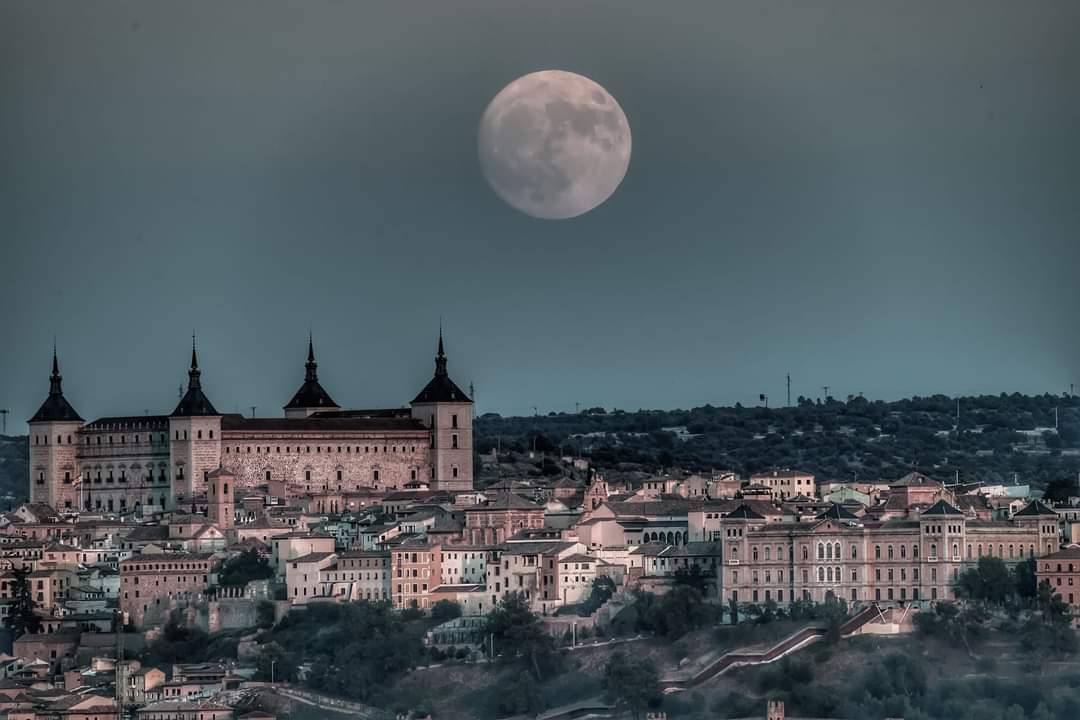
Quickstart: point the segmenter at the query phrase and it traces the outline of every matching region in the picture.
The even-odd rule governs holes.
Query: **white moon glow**
[[[547,70],[526,75],[511,83],[495,96],[482,117],[479,132],[479,157],[483,174],[499,197],[525,214],[544,219],[564,219],[578,216],[600,205],[616,190],[627,172],[631,151],[631,131],[624,112],[612,96],[602,87],[586,77],[565,71]]]

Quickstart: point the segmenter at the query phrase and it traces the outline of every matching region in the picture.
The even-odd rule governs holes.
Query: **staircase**
[[[698,685],[711,679],[733,667],[770,663],[786,655],[797,651],[821,639],[827,632],[827,628],[819,625],[812,625],[799,630],[763,651],[750,651],[743,649],[725,653],[694,672],[678,671],[668,674],[661,678],[661,687],[665,693],[678,692]],[[865,625],[881,617],[881,613],[876,606],[872,605],[865,608],[849,619],[840,628],[841,637],[853,635]]]

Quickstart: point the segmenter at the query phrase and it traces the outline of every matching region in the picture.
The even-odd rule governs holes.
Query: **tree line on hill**
[[[957,423],[957,399],[941,395],[888,402],[855,397],[823,402],[800,398],[796,406],[778,408],[705,406],[688,410],[623,412],[601,412],[597,409],[532,417],[506,417],[487,413],[476,420],[475,442],[478,455],[500,450],[505,458],[530,452],[587,457],[596,468],[660,470],[675,467],[693,471],[732,470],[744,475],[780,468],[797,468],[830,480],[891,480],[916,469],[940,479],[1000,483],[1029,483],[1040,489],[1052,482],[1073,482],[1080,473],[1080,447],[1080,398],[1075,396],[1003,394],[960,398]],[[551,474],[538,465],[536,474]]]

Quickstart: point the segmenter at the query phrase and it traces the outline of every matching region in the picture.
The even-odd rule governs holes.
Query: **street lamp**
[[[271,660],[271,686],[273,687],[275,683],[275,670],[276,660]]]

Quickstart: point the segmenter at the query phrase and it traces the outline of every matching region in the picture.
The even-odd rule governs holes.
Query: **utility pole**
[[[791,408],[791,377],[789,372],[786,376],[787,392],[787,407]]]
[[[6,426],[7,417],[10,411],[9,409],[0,409],[0,416],[2,416],[2,431],[0,434],[7,435],[7,431]]]

